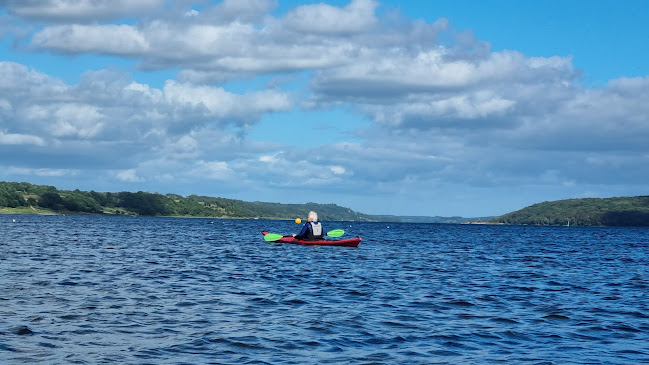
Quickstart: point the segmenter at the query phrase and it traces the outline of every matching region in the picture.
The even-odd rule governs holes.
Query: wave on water
[[[386,223],[326,222],[326,229],[345,228],[347,237],[360,236],[364,239],[358,248],[305,246],[265,243],[260,232],[294,233],[299,227],[290,221],[83,216],[6,216],[0,216],[0,363],[123,363],[322,364],[485,363],[492,362],[531,363],[602,363],[621,364],[649,362],[649,298],[649,236],[646,229],[418,224]]]

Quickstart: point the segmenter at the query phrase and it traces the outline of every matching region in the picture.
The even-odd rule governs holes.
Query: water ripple
[[[346,229],[350,236],[361,235],[364,242],[357,248],[266,245],[259,232],[263,229],[286,234],[297,230],[297,226],[287,221],[68,216],[0,216],[0,362],[22,364],[40,363],[273,364],[400,364],[404,363],[439,364],[506,362],[541,364],[572,363],[603,363],[620,364],[649,362],[649,301],[646,294],[649,283],[649,236],[646,229],[620,228],[534,227],[391,224],[329,222],[326,227]]]

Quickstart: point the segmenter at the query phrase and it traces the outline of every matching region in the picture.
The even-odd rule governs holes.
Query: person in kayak
[[[318,216],[314,211],[310,211],[307,218],[307,221],[298,235],[294,234],[292,236],[299,240],[320,240],[324,239],[324,236],[322,226],[318,220]]]

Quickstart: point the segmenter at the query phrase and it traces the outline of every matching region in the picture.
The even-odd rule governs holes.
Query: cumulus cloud
[[[167,157],[173,159],[191,159],[200,156],[200,146],[196,138],[195,139],[191,132],[189,135],[184,135],[177,139],[168,141],[161,146],[157,148],[158,152]]]
[[[307,156],[312,156],[313,151],[300,149],[299,151],[289,152],[282,150],[276,152],[271,155],[262,155],[255,158],[249,158],[241,159],[232,164],[232,168],[238,171],[241,176],[245,174],[247,181],[264,181],[265,187],[289,188],[293,187],[314,186],[325,189],[334,187],[353,173],[341,165],[329,163],[325,160],[319,158],[314,160],[305,158]]]
[[[184,1],[170,4],[161,0],[121,1],[0,1],[14,17],[42,22],[27,43],[31,51],[70,55],[108,55],[137,61],[138,71],[174,70],[176,77],[157,83],[157,87],[115,70],[88,71],[75,85],[14,62],[0,62],[0,149],[20,145],[35,157],[47,147],[60,151],[68,147],[124,154],[124,159],[94,159],[116,172],[112,177],[131,182],[208,180],[237,187],[262,185],[283,190],[312,185],[326,191],[360,189],[368,194],[422,194],[427,187],[462,186],[474,188],[545,185],[572,188],[586,184],[614,184],[621,179],[640,185],[649,177],[646,168],[649,147],[645,140],[649,132],[649,77],[619,78],[599,87],[584,86],[570,55],[530,56],[514,50],[494,51],[471,31],[455,31],[446,18],[430,22],[404,17],[396,11],[378,11],[382,3],[372,0],[352,0],[338,7],[324,2],[297,6],[280,15],[273,14],[278,2],[269,0],[227,0],[216,3]],[[312,148],[289,148],[280,142],[247,141],[244,134],[266,115],[293,110],[299,105],[308,112],[342,107],[369,123],[349,134],[354,140]],[[134,16],[146,11],[148,16],[124,23],[107,20]],[[286,74],[295,81],[269,84],[268,79]],[[254,81],[243,87],[247,92],[233,92],[244,81]],[[58,164],[71,154],[60,152]]]
[[[271,11],[277,6],[277,0],[223,0],[212,8],[208,8],[201,15],[206,22],[228,23],[233,22],[252,23],[260,21]]]
[[[279,161],[278,154],[273,154],[275,155],[264,155],[259,157],[259,161],[265,163],[267,163],[271,165],[276,163]]]
[[[284,19],[286,25],[293,30],[306,33],[339,34],[356,33],[368,30],[377,25],[379,20],[374,15],[378,2],[371,0],[352,0],[348,5],[342,8],[323,3],[299,6],[292,10]]]
[[[77,175],[78,171],[77,170],[61,169],[37,168],[16,167],[12,166],[5,169],[5,173],[9,175],[28,176],[54,177],[71,176]]]
[[[335,175],[340,175],[345,173],[346,171],[347,170],[343,167],[341,166],[331,166],[330,168],[332,173],[337,174]]]
[[[37,136],[21,134],[8,134],[0,131],[0,144],[7,145],[27,145],[32,144],[30,145],[44,146],[45,144],[44,140]]]
[[[140,32],[132,26],[128,25],[61,25],[48,27],[35,35],[32,40],[33,47],[56,50],[63,53],[76,54],[82,53],[105,52],[108,50],[115,55],[125,56],[141,54],[146,51],[149,46],[148,40],[144,38]],[[110,37],[105,36],[110,33]]]
[[[355,63],[365,48],[375,51],[379,47],[383,51],[391,47],[408,48],[414,39],[426,45],[433,44],[438,33],[446,29],[444,20],[433,24],[383,22],[374,14],[379,3],[369,0],[355,0],[341,8],[325,4],[302,5],[295,8],[282,17],[277,18],[269,15],[276,3],[272,1],[237,1],[227,0],[198,12],[190,9],[171,16],[133,24],[67,24],[47,26],[34,34],[30,45],[33,49],[68,54],[94,53],[129,57],[140,60],[140,67],[147,70],[181,68],[180,79],[190,81],[230,80],[234,78],[281,72],[296,72]],[[111,33],[109,41],[101,35]]]
[[[125,170],[117,171],[115,175],[117,179],[126,182],[141,182],[146,181],[142,178],[137,176],[136,170],[134,169],[129,169]]]
[[[170,176],[180,178],[187,176],[214,179],[230,176],[228,170],[218,163],[203,165],[190,169],[182,164],[171,169],[166,166],[139,170],[143,163],[160,158],[170,161],[185,161],[219,155],[225,158],[238,158],[254,148],[241,144],[241,136],[265,114],[291,109],[292,101],[288,95],[278,90],[262,90],[239,94],[230,92],[220,87],[197,85],[168,80],[161,89],[135,82],[121,72],[104,70],[85,73],[78,84],[68,85],[60,80],[16,63],[0,61],[0,154],[14,156],[14,163],[33,167],[35,176],[41,176],[51,170],[37,170],[44,168],[57,168],[71,165],[81,169],[105,169],[107,174],[118,181],[135,182],[168,181]],[[9,148],[16,146],[25,148],[19,155]]]
[[[519,53],[510,51],[490,53],[481,58],[454,59],[448,57],[452,51],[445,47],[438,46],[433,49],[413,54],[405,49],[395,49],[386,54],[385,50],[377,49],[363,53],[357,62],[319,71],[313,82],[314,90],[324,99],[328,98],[375,101],[382,102],[386,99],[395,99],[412,98],[414,94],[425,96],[451,94],[487,87],[527,84],[546,83],[560,81],[571,82],[575,75],[570,58],[557,58],[543,61],[538,58],[530,59]]]
[[[230,118],[243,121],[258,119],[262,113],[274,111],[288,110],[292,104],[286,94],[270,90],[241,95],[233,94],[221,88],[180,83],[169,81],[165,84],[164,91],[165,101],[169,104],[192,109],[203,109],[207,116],[220,119],[226,119]]]
[[[31,69],[24,65],[12,62],[0,61],[0,89],[5,97],[3,100],[5,105],[11,102],[10,97],[24,98],[41,97],[49,96],[54,98],[60,92],[65,90],[66,86],[63,82],[38,71]]]
[[[5,7],[9,12],[24,18],[46,21],[74,21],[78,22],[104,20],[140,14],[146,11],[151,11],[163,6],[166,0],[0,0],[0,6]]]
[[[210,180],[228,180],[232,179],[235,173],[229,166],[227,162],[221,161],[208,161],[198,160],[194,165],[188,173],[189,176],[196,178],[200,178]]]
[[[108,136],[124,138],[139,138],[156,130],[164,130],[171,133],[184,133],[198,126],[207,124],[244,126],[253,123],[266,113],[290,109],[292,103],[287,94],[273,90],[265,90],[244,94],[235,94],[218,87],[192,85],[169,80],[161,90],[133,82],[119,74],[98,72],[86,74],[80,84],[69,86],[58,80],[28,69],[20,64],[0,61],[0,89],[7,95],[0,103],[6,124],[11,119],[22,121],[7,126],[9,133],[25,133],[30,130],[47,131],[50,137],[102,138]]]

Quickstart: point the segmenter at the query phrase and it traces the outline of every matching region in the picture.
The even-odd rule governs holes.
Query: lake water
[[[0,363],[21,364],[101,363],[140,364],[350,364],[567,363],[649,363],[649,229],[325,222],[325,230],[345,228],[347,237],[364,237],[358,248],[266,244],[259,232],[296,233],[301,227],[290,221],[156,218],[135,217],[0,215]]]

